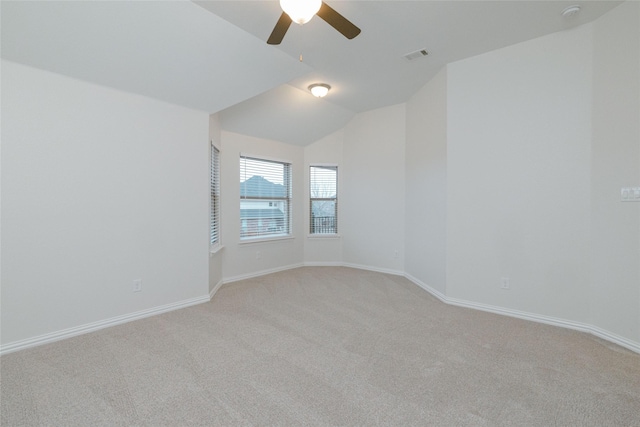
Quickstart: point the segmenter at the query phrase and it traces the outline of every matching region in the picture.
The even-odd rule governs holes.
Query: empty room
[[[1,1],[0,376],[1,426],[231,426],[235,425],[620,426],[640,426],[640,1],[340,1],[296,0],[228,1]]]

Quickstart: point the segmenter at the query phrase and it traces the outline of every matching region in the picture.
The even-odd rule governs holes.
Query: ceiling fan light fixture
[[[308,88],[312,94],[314,96],[320,98],[326,96],[331,87],[327,84],[323,83],[313,83],[315,84],[311,84]]]
[[[292,21],[302,25],[309,21],[319,10],[322,4],[322,0],[280,0],[280,5],[283,11],[288,14]]]

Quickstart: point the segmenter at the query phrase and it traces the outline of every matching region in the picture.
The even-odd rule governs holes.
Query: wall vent
[[[426,49],[422,49],[414,52],[409,53],[405,55],[404,54],[404,58],[410,61],[420,58],[426,57],[428,55],[428,51]]]

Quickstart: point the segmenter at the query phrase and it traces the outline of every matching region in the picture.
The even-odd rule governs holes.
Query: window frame
[[[239,240],[240,244],[276,240],[289,239],[293,238],[292,224],[293,210],[293,164],[289,161],[269,158],[261,156],[241,154],[239,159],[240,191],[240,227]],[[262,172],[270,172],[269,168],[275,165],[282,167],[282,184],[276,184],[263,177],[262,178],[274,185],[284,186],[285,192],[283,197],[272,195],[251,195],[243,194],[243,188],[242,183],[258,175],[252,175],[247,180],[247,159],[255,164],[251,168],[263,168]],[[273,224],[275,218],[268,216],[263,216],[261,212],[256,218],[246,218],[242,216],[243,203],[265,203],[264,209],[271,209],[283,205],[281,211],[283,215],[282,232],[270,232],[264,230],[280,227],[278,220]],[[250,227],[243,226],[253,219],[254,232],[247,234]],[[263,166],[255,166],[261,162]]]
[[[338,205],[339,183],[338,172],[339,166],[336,164],[309,164],[309,222],[308,227],[309,237],[339,237],[339,226],[338,215],[339,209]],[[313,189],[314,182],[312,170],[313,168],[330,169],[335,171],[335,192],[334,197],[313,197],[314,190]],[[314,223],[314,219],[313,208],[314,202],[332,202],[334,205],[333,223],[331,227],[334,231],[326,232],[316,232],[317,227]]]

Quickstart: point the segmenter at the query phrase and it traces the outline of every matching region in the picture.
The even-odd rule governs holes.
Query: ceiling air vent
[[[421,49],[404,55],[404,58],[410,61],[420,58],[426,57],[428,55],[428,51],[425,49]]]

